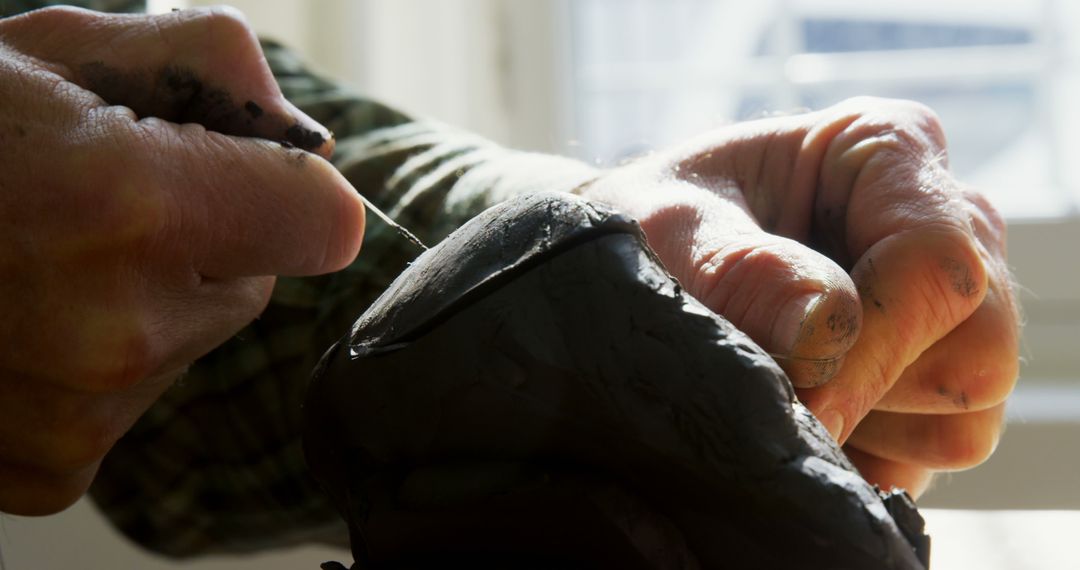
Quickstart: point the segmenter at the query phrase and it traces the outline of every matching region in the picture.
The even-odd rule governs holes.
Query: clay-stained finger
[[[4,21],[5,40],[34,56],[65,79],[93,93],[106,104],[128,107],[140,117],[154,117],[177,123],[197,123],[213,131],[232,135],[266,138],[329,157],[333,151],[333,136],[331,132],[284,99],[269,69],[258,40],[240,12],[227,7],[200,8],[155,15],[105,14],[69,7],[60,7],[36,11]],[[41,29],[55,30],[53,34],[40,34]]]
[[[954,227],[933,225],[914,229],[884,239],[870,248],[855,266],[852,277],[858,287],[863,309],[863,324],[858,342],[848,353],[843,368],[830,384],[800,393],[801,397],[839,441],[843,442],[863,417],[895,383],[902,373],[918,356],[969,317],[981,303],[988,287],[985,262],[970,235]]]
[[[900,378],[874,408],[883,411],[928,414],[949,414],[989,409],[1005,401],[1015,385],[1019,368],[1019,331],[1017,310],[1007,284],[996,278],[991,283],[986,298],[976,311],[963,323],[920,355],[914,363],[905,369]]]

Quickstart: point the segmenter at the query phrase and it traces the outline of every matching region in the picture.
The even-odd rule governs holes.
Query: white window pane
[[[1056,23],[1051,2],[909,0],[899,4],[819,0],[752,2],[688,0],[586,0],[572,2],[576,136],[583,144],[575,150],[581,157],[609,164],[725,123],[805,108],[821,108],[855,95],[869,95],[914,99],[937,110],[950,141],[950,164],[959,177],[985,191],[1009,218],[1061,217],[1075,212],[1080,169],[1072,164],[1070,126],[1061,120],[1080,121],[1080,113],[1058,113],[1080,86],[1073,78],[1080,62],[1062,63],[1061,44],[1051,41]]]

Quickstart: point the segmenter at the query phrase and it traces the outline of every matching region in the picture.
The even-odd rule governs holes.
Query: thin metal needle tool
[[[358,194],[363,202],[367,210],[375,214],[387,224],[408,240],[420,247],[422,250],[427,251],[428,247],[419,240],[416,236],[403,226],[397,223],[373,204],[362,194]]]

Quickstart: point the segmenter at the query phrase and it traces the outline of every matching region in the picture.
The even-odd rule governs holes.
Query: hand
[[[694,296],[727,318],[773,355],[795,384],[799,396],[835,436],[870,483],[907,488],[915,497],[925,491],[933,471],[966,468],[980,463],[993,451],[1000,432],[1004,403],[1018,373],[1018,315],[1005,263],[1005,226],[1000,216],[981,195],[957,183],[947,171],[944,136],[934,114],[913,102],[853,99],[821,112],[737,124],[716,131],[670,151],[653,155],[610,172],[582,191],[584,195],[612,203],[638,218],[660,258]]]
[[[64,508],[86,491],[104,454],[188,364],[231,336],[263,310],[277,275],[304,275],[338,270],[356,257],[363,230],[363,209],[352,187],[321,157],[292,147],[302,147],[328,157],[333,145],[330,134],[282,99],[254,36],[237,13],[220,9],[178,12],[158,17],[108,16],[75,9],[48,9],[0,21],[0,311],[0,341],[5,346],[0,365],[0,511],[21,514],[47,514]]]

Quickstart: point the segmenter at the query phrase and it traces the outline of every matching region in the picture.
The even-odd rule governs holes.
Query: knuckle
[[[944,129],[940,119],[936,112],[924,104],[912,101],[902,101],[897,103],[898,114],[904,117],[904,127],[920,135],[924,135],[934,148],[945,148],[945,138]]]
[[[147,331],[137,328],[123,333],[115,333],[113,337],[98,344],[93,355],[87,359],[86,385],[91,392],[112,392],[130,389],[152,374],[157,366],[152,340]]]
[[[845,425],[854,426],[860,423],[867,414],[871,412],[892,385],[900,372],[900,368],[897,364],[902,355],[897,351],[878,351],[862,362],[857,376],[859,380],[857,387],[850,390],[844,396],[846,412],[845,417]]]
[[[208,25],[218,30],[225,32],[249,32],[250,28],[247,20],[243,12],[236,8],[228,5],[221,5],[206,8],[203,15]]]
[[[765,280],[760,278],[763,274],[771,277],[767,281],[780,282],[790,270],[779,251],[767,244],[743,243],[729,243],[698,261],[689,281],[689,290],[701,301],[715,311],[723,314],[738,326],[741,316],[747,312],[755,299],[764,291],[759,286]]]
[[[213,42],[213,47],[245,44],[250,45],[255,41],[254,34],[244,14],[239,10],[230,6],[213,6],[185,10],[176,14],[180,21],[181,26],[192,26],[200,37]]]
[[[862,269],[866,276],[861,278],[863,299],[877,299],[874,291],[878,283],[891,279],[899,284],[892,288],[910,302],[905,310],[895,316],[894,321],[899,333],[911,343],[918,344],[924,340],[934,340],[942,337],[968,318],[982,302],[987,292],[988,274],[986,264],[973,237],[950,222],[928,224],[901,234],[884,249],[879,250],[879,257],[888,257],[889,263],[880,270],[886,272],[883,276],[869,264]]]
[[[899,375],[898,367],[895,362],[900,355],[894,353],[886,357],[882,356],[873,360],[872,369],[869,374],[865,375],[861,387],[850,395],[852,413],[846,419],[846,425],[856,425],[874,408]]]
[[[893,150],[922,155],[931,154],[933,158],[943,157],[946,144],[943,126],[938,115],[928,106],[914,101],[868,97],[856,97],[841,103],[859,118],[849,127],[857,133],[859,139],[872,139],[877,142],[879,150]]]

